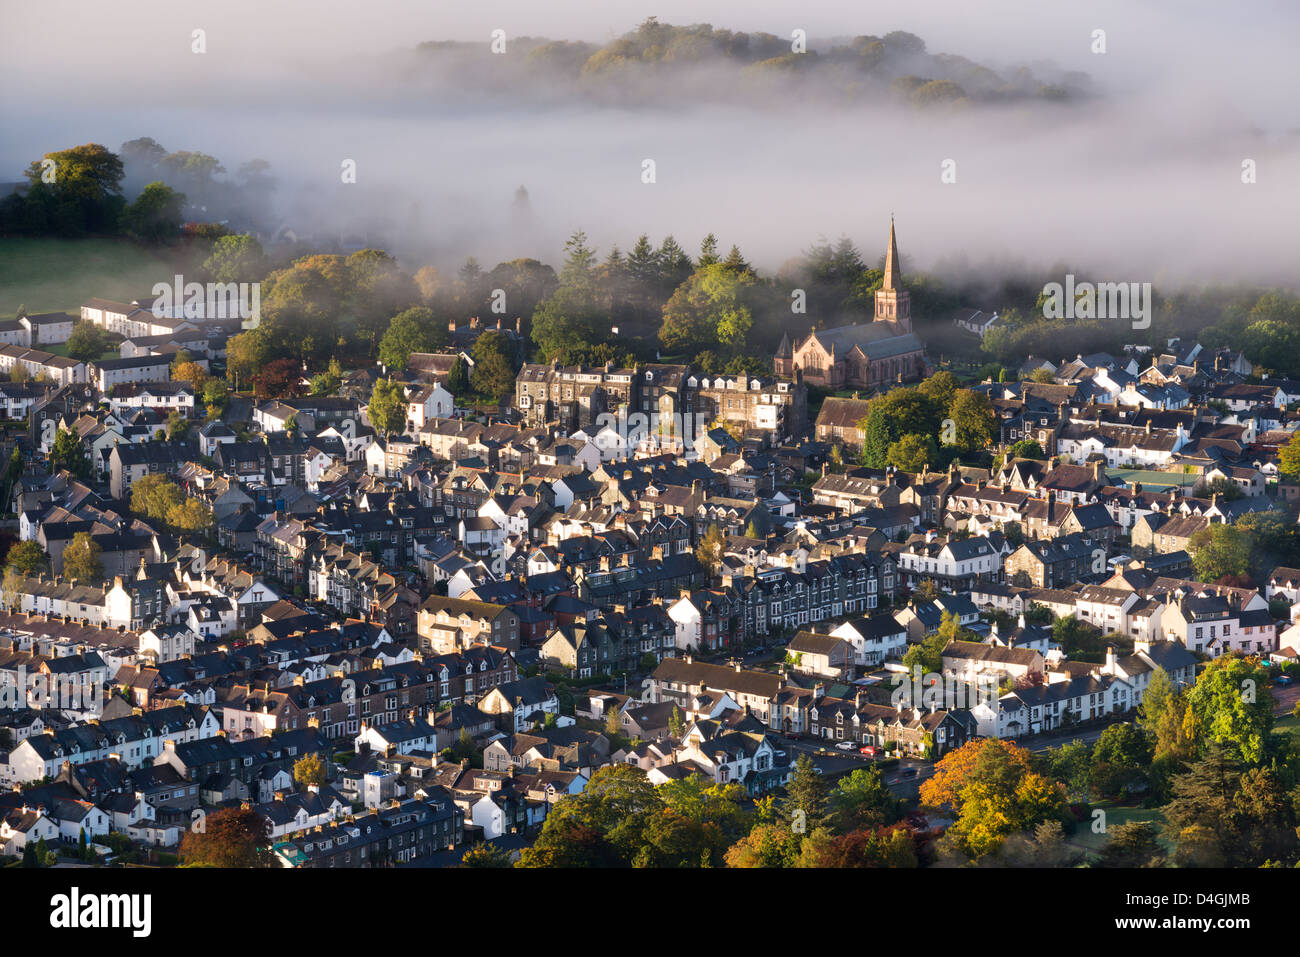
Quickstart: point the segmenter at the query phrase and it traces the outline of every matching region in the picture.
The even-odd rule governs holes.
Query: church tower
[[[896,321],[901,334],[911,332],[910,303],[910,293],[903,287],[900,263],[892,215],[882,288],[875,293],[875,321]]]

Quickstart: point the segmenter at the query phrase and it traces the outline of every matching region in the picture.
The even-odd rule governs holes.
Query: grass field
[[[1300,720],[1290,714],[1285,716],[1276,718],[1274,724],[1274,731],[1278,733],[1290,735],[1293,738],[1298,739],[1297,743],[1300,743]]]
[[[148,294],[156,282],[171,282],[175,273],[191,271],[190,252],[184,247],[162,250],[149,249],[125,240],[111,239],[62,240],[38,238],[0,238],[0,319],[14,318],[20,306],[31,314],[62,311],[77,316],[82,302],[93,297],[127,300]]]

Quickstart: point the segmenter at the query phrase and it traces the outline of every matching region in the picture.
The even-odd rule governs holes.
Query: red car
[[[859,749],[861,754],[873,757],[877,755],[878,751],[877,746],[867,745]]]

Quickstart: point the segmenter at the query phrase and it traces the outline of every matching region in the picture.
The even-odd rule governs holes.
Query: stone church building
[[[777,376],[792,377],[798,369],[806,383],[832,390],[887,388],[890,384],[923,378],[927,371],[923,344],[911,330],[910,294],[903,286],[894,226],[892,218],[882,287],[875,293],[875,314],[872,322],[814,331],[793,346],[785,335],[773,360]]]

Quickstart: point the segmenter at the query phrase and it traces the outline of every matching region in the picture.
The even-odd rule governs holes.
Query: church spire
[[[910,306],[910,295],[903,283],[893,218],[891,214],[890,231],[882,287],[875,292],[875,320],[880,321],[888,321],[896,323],[900,331],[906,333],[911,331]]]
[[[902,279],[893,218],[891,214],[891,219],[888,246],[884,270],[883,288],[889,290],[898,290],[902,288]]]

